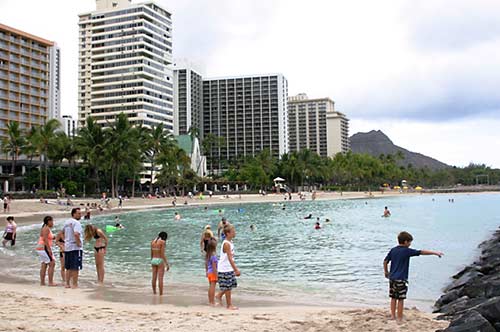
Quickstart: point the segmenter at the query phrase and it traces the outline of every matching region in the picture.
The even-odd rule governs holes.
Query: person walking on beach
[[[106,253],[106,248],[108,244],[108,239],[102,230],[93,225],[85,225],[84,235],[85,233],[84,239],[88,242],[94,238],[95,240],[94,252],[95,256],[95,260],[98,282],[100,285],[104,284],[104,276],[105,272],[104,265],[104,257]]]
[[[389,296],[391,299],[390,311],[391,309],[391,318],[402,322],[403,317],[404,301],[406,299],[408,287],[408,278],[410,258],[414,256],[427,255],[435,255],[441,258],[443,254],[442,252],[423,250],[417,250],[409,248],[413,240],[412,235],[407,232],[401,232],[398,236],[398,241],[399,245],[391,249],[384,260],[383,264],[385,277],[389,279]],[[390,263],[390,272],[388,267]]]
[[[14,216],[8,216],[6,219],[6,227],[3,235],[3,239],[2,243],[4,247],[6,246],[7,242],[11,241],[11,246],[15,245],[16,234],[17,226],[14,220]]]
[[[78,288],[78,282],[79,272],[82,268],[83,242],[83,231],[80,222],[81,216],[81,212],[79,208],[73,208],[71,211],[71,218],[65,222],[63,229],[65,245],[65,254],[64,252],[66,275],[66,288]]]
[[[217,269],[218,259],[216,254],[217,242],[216,238],[211,238],[208,242],[206,249],[206,257],[205,261],[206,275],[208,279],[209,285],[208,295],[209,305],[215,306],[215,296],[216,284],[218,280],[218,273]]]
[[[151,254],[152,276],[152,284],[153,294],[157,295],[156,294],[157,284],[159,289],[159,295],[162,296],[163,294],[163,289],[164,281],[163,283],[165,268],[168,272],[170,267],[165,254],[166,246],[166,241],[169,235],[165,232],[160,232],[158,236],[151,243]]]
[[[241,275],[234,261],[234,245],[232,241],[235,237],[236,233],[234,225],[228,224],[224,227],[225,239],[222,244],[220,254],[220,260],[218,264],[218,279],[220,292],[216,295],[218,302],[222,304],[222,297],[226,295],[226,301],[227,309],[232,310],[237,310],[238,308],[232,305],[231,293],[233,288],[237,288],[237,282],[236,277]]]
[[[54,224],[53,218],[50,216],[46,216],[43,220],[43,224],[41,229],[37,247],[36,246],[36,251],[39,256],[41,265],[40,272],[40,285],[43,286],[45,285],[45,279],[47,272],[47,266],[48,268],[48,276],[49,286],[57,286],[54,282],[55,258],[52,251],[52,245],[54,238],[54,236],[51,230]]]
[[[9,198],[6,194],[6,196],[4,196],[3,201],[4,213],[6,213],[10,212],[10,205]]]
[[[64,233],[63,231],[59,231],[55,238],[56,244],[59,248],[59,255],[61,271],[61,278],[64,283],[66,279],[65,273],[66,273],[65,267],[64,256],[64,248],[65,250],[64,241]]]

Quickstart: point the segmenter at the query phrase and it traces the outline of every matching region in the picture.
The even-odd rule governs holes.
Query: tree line
[[[90,117],[74,137],[67,136],[62,130],[58,120],[53,119],[40,126],[22,130],[17,122],[11,121],[7,127],[7,135],[1,142],[2,150],[11,162],[11,191],[17,190],[14,178],[19,157],[24,156],[28,161],[23,179],[24,187],[51,190],[63,187],[71,194],[80,194],[85,190],[87,194],[96,194],[108,190],[114,198],[121,192],[134,196],[136,188],[152,193],[155,188],[162,188],[170,192],[191,191],[195,185],[203,183],[234,183],[247,184],[251,190],[270,189],[276,176],[284,178],[289,188],[295,191],[301,188],[312,186],[328,190],[376,190],[385,185],[396,186],[405,178],[411,186],[438,187],[460,184],[471,185],[481,183],[500,184],[500,170],[491,168],[485,165],[473,164],[463,168],[455,167],[433,170],[403,165],[403,154],[372,156],[366,154],[340,153],[332,157],[323,157],[310,150],[286,153],[279,158],[273,157],[269,150],[264,150],[255,156],[248,156],[229,161],[219,160],[215,151],[225,144],[225,138],[208,134],[201,143],[202,151],[209,161],[208,177],[200,177],[192,170],[190,157],[178,145],[170,131],[161,124],[150,128],[139,125],[132,126],[123,112],[107,126],[103,127]],[[145,189],[140,181],[146,175],[156,180],[154,186],[147,183]],[[198,136],[198,130],[194,127],[189,133],[193,139]],[[213,167],[215,163],[225,171],[215,173]]]

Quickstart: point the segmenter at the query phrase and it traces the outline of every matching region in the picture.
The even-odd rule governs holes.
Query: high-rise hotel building
[[[193,63],[186,59],[176,59],[173,66],[174,86],[174,135],[183,135],[188,134],[191,128],[201,129],[201,119],[203,99],[203,91],[202,87],[203,81],[203,73],[199,65]]]
[[[215,169],[225,168],[219,164],[217,160],[226,160],[230,162],[245,156],[256,156],[261,150],[269,149],[274,157],[278,157],[288,151],[288,129],[287,106],[288,86],[286,78],[281,74],[271,74],[269,75],[241,76],[218,78],[208,78],[203,80],[203,94],[202,133],[204,138],[210,133],[224,138],[224,144],[212,152],[214,156],[209,159],[209,163],[217,162],[217,165],[211,165]]]
[[[118,114],[125,113],[133,124],[139,123],[150,126],[162,123],[168,130],[173,130],[173,84],[172,71],[169,67],[172,63],[172,28],[171,13],[150,1],[133,5],[130,0],[96,0],[96,11],[79,15],[79,96],[78,101],[79,126],[84,125],[87,117],[92,116],[99,123],[105,125],[113,121]]]
[[[345,115],[339,112],[335,111],[334,102],[329,98],[309,99],[306,94],[299,94],[288,99],[288,115],[289,141],[290,151],[299,151],[303,149],[308,149],[317,153],[322,156],[333,156],[337,153],[342,152],[344,153],[350,150],[350,146],[348,138],[348,120]]]
[[[27,129],[33,126],[43,125],[48,119],[60,117],[60,51],[54,42],[30,34],[5,25],[0,24],[0,137],[4,137],[6,133],[6,125],[11,121],[17,121],[22,129]]]

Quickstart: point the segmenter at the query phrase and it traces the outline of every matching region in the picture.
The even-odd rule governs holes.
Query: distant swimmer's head
[[[389,207],[385,206],[385,210],[389,209],[387,208]]]
[[[159,233],[158,237],[163,240],[166,241],[168,237],[168,234],[165,232],[163,231]]]
[[[401,245],[409,247],[411,244],[413,240],[413,238],[411,234],[407,232],[403,231],[398,234],[398,243]]]

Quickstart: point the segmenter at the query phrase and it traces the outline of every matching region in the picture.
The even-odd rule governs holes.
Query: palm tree
[[[7,136],[2,141],[2,149],[4,153],[11,156],[12,160],[11,166],[12,186],[11,184],[12,191],[16,191],[15,182],[15,170],[17,161],[19,156],[25,147],[26,145],[26,140],[22,131],[19,127],[19,122],[11,121],[7,126]]]
[[[118,196],[118,182],[121,169],[124,164],[128,162],[131,156],[136,156],[136,154],[139,149],[138,131],[132,127],[127,117],[124,113],[120,113],[115,120],[105,132],[106,144],[105,153],[108,167],[111,171],[111,185],[112,197],[114,198]]]
[[[172,134],[166,130],[162,123],[161,123],[156,126],[153,126],[149,131],[148,129],[149,135],[146,136],[146,142],[147,146],[146,153],[146,157],[149,162],[151,167],[150,175],[151,173],[150,193],[153,193],[153,188],[155,169],[157,163],[157,159],[160,152],[162,148],[166,148],[174,146],[174,140]]]
[[[75,146],[82,158],[87,164],[91,172],[90,177],[95,184],[95,188],[96,192],[100,192],[100,188],[99,169],[102,168],[105,154],[104,150],[105,148],[105,135],[102,127],[91,117],[86,118],[86,125],[80,129],[75,139]]]
[[[48,168],[49,154],[52,152],[54,139],[55,139],[57,130],[60,128],[61,124],[57,119],[51,119],[43,125],[39,127],[36,135],[38,144],[37,143],[38,150],[43,161],[45,172],[45,176],[44,187],[46,191],[48,188]]]

